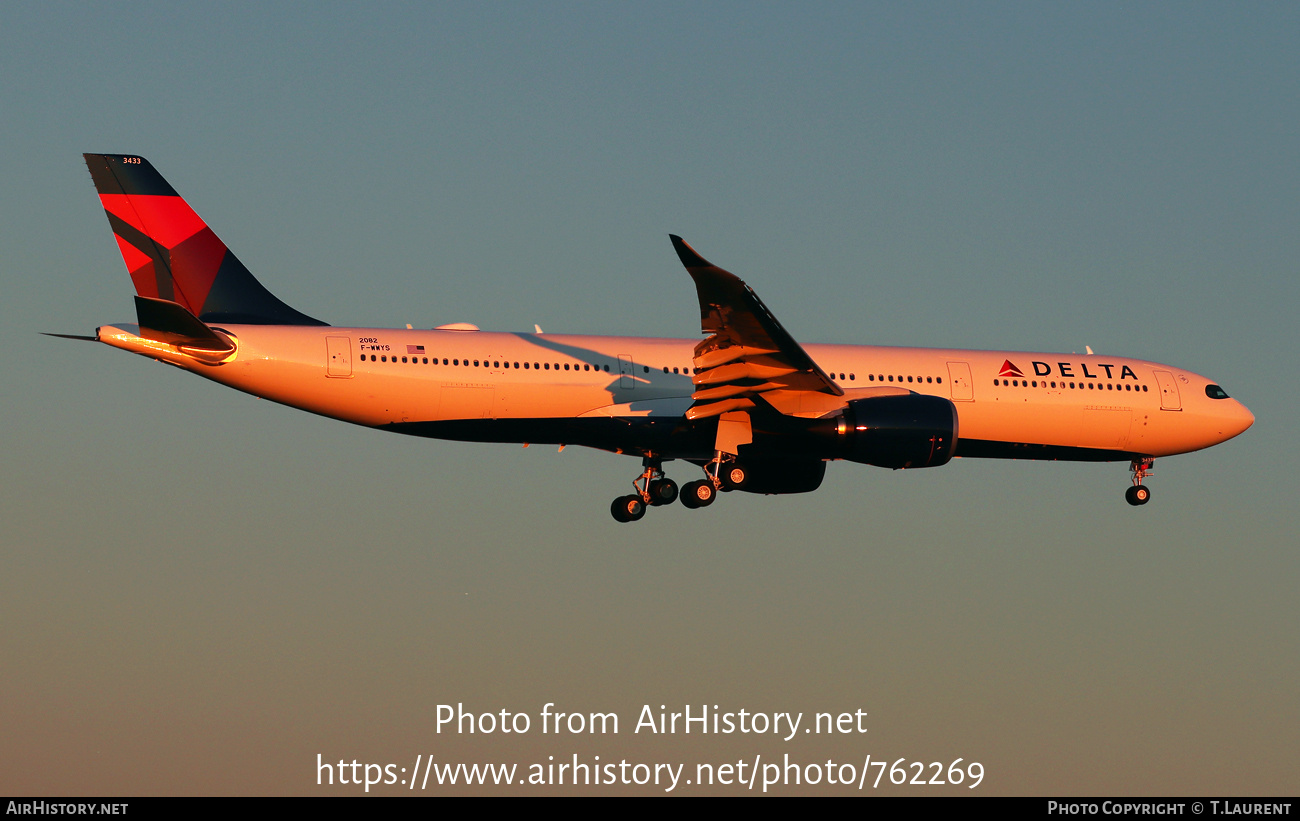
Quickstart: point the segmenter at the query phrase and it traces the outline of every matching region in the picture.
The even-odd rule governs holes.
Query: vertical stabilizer
[[[206,323],[327,325],[288,306],[264,288],[146,159],[134,155],[83,154],[138,296],[175,302]]]

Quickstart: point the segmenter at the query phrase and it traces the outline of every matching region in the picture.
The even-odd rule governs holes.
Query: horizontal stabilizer
[[[214,352],[229,352],[234,347],[227,337],[220,336],[180,304],[166,300],[137,296],[135,301],[141,336],[181,347]]]

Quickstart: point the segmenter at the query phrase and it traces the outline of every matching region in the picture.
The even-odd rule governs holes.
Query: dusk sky
[[[120,4],[22,3],[0,9],[4,285],[0,324],[4,472],[0,525],[0,795],[360,794],[361,786],[317,786],[317,759],[412,767],[418,754],[451,764],[591,762],[686,765],[750,762],[980,762],[979,787],[885,786],[863,794],[1202,795],[1295,794],[1300,788],[1300,530],[1297,526],[1296,308],[1300,308],[1300,5],[1190,3]],[[700,338],[697,297],[667,238],[673,232],[750,285],[798,341],[1113,354],[1168,363],[1214,379],[1257,416],[1253,429],[1208,451],[1157,460],[1149,506],[1126,506],[1127,464],[958,460],[939,469],[898,472],[834,462],[817,493],[776,497],[731,493],[707,510],[656,509],[634,526],[613,522],[608,502],[638,475],[639,460],[572,447],[467,444],[390,435],[278,406],[109,347],[41,336],[134,321],[131,283],[81,157],[83,151],[146,156],[262,282],[289,305],[332,324],[395,327],[471,322],[485,329]],[[634,733],[643,706],[758,713],[866,712],[866,733]],[[438,704],[529,714],[530,733],[461,735],[437,726]],[[619,733],[542,734],[539,717],[551,710],[619,715]],[[771,788],[773,794],[859,794],[824,782]],[[588,794],[663,794],[663,785],[579,787]],[[485,794],[558,794],[571,786],[468,789]],[[748,787],[690,785],[671,794],[747,794]]]

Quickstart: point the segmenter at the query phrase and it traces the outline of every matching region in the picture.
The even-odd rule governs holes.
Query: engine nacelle
[[[762,494],[788,494],[810,492],[819,488],[825,473],[826,463],[822,460],[766,458],[761,460],[745,459],[723,465],[720,476],[727,488]]]
[[[834,423],[831,434],[837,443],[835,450],[841,459],[895,469],[941,466],[952,458],[957,443],[958,419],[955,405],[946,398],[917,394],[883,396],[853,400],[836,416],[829,419]]]

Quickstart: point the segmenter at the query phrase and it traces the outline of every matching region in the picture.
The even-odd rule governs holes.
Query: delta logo
[[[1092,368],[1104,370],[1104,375],[1092,372],[1087,362],[1074,363],[1068,362],[1057,362],[1055,368],[1050,363],[1034,360],[1031,364],[1034,375],[1038,377],[1052,376],[1054,371],[1058,375],[1065,378],[1080,378],[1118,380],[1130,379],[1138,382],[1138,377],[1132,368],[1126,364],[1117,365],[1101,362],[1092,362]],[[1025,373],[1008,359],[1004,361],[998,374],[998,378],[1008,378],[1020,380],[1026,379]],[[1122,369],[1118,377],[1113,373],[1116,367]],[[1076,368],[1080,370],[1080,375],[1075,373]]]

